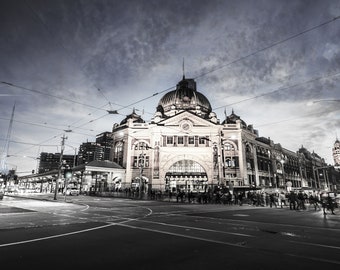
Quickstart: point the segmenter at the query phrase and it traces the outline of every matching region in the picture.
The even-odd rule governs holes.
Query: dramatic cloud
[[[339,131],[339,102],[332,101],[315,103],[307,107],[308,102],[319,100],[340,100],[340,3],[336,1],[291,1],[271,0],[253,1],[191,0],[130,0],[126,1],[92,0],[53,1],[49,0],[3,0],[0,5],[0,81],[5,83],[0,83],[0,140],[4,146],[13,104],[16,108],[9,154],[17,156],[8,158],[21,171],[29,171],[35,168],[34,160],[20,159],[21,156],[36,156],[42,151],[56,152],[64,129],[73,129],[68,135],[68,144],[77,147],[86,140],[93,141],[100,132],[111,130],[113,123],[119,122],[135,108],[146,121],[150,120],[159,100],[165,92],[175,86],[182,76],[182,62],[185,57],[185,77],[196,78],[198,90],[206,96],[220,119],[224,121],[224,110],[230,113],[232,109],[245,121],[259,130],[261,136],[269,137],[286,148],[295,151],[302,145],[324,157],[328,163],[332,163],[331,148]],[[118,109],[120,115],[108,115],[106,109]]]

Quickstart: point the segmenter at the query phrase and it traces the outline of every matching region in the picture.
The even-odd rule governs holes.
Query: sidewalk
[[[287,205],[282,208],[280,206],[276,207],[262,206],[256,206],[249,204],[246,200],[242,205],[236,204],[227,204],[210,202],[204,203],[202,202],[200,203],[195,200],[189,203],[187,200],[177,200],[176,196],[172,196],[171,198],[163,196],[161,198],[157,197],[153,199],[148,198],[146,194],[141,200],[139,197],[124,196],[126,195],[123,193],[114,193],[109,194],[87,195],[78,195],[82,197],[101,198],[115,198],[131,200],[136,201],[154,201],[174,204],[183,205],[197,205],[212,206],[220,208],[220,207],[233,208],[237,207],[240,209],[270,209],[285,210],[297,212],[314,212],[316,213],[322,211],[322,210],[315,211],[313,207],[306,203],[306,210],[290,210],[289,205]],[[5,196],[11,197],[28,198],[26,199],[42,200],[54,202],[76,203],[75,199],[79,196],[72,196],[68,195],[66,196],[60,193],[58,193],[55,201],[54,197],[54,193],[22,193],[18,194],[15,193],[5,194]],[[336,216],[339,216],[339,208],[335,208],[335,212]],[[327,215],[331,215],[328,212]]]

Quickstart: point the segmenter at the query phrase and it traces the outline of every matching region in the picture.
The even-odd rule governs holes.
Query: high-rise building
[[[96,138],[96,143],[100,145],[103,149],[103,151],[104,155],[103,160],[109,160],[110,158],[110,154],[112,146],[113,140],[111,136],[111,132],[104,132],[102,133],[97,135]]]
[[[60,163],[60,153],[54,153],[40,152],[40,157],[38,173],[45,173],[54,170],[58,170]],[[74,164],[77,165],[76,162],[76,156],[72,155],[63,155],[62,159],[64,165],[68,165],[73,168]]]
[[[87,143],[82,143],[79,148],[78,157],[78,164],[87,164],[87,163],[95,160],[100,161],[104,160],[104,153],[103,148],[99,143],[93,142],[85,142]]]

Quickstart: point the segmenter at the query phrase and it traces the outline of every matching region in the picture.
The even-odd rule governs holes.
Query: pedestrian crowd
[[[180,203],[216,204],[235,205],[239,205],[248,204],[256,207],[287,208],[291,210],[302,210],[313,209],[316,211],[322,210],[324,215],[330,214],[335,215],[335,208],[338,208],[338,204],[337,199],[339,198],[336,193],[324,192],[308,192],[300,190],[299,191],[293,190],[289,192],[279,191],[281,192],[267,192],[260,190],[252,190],[240,192],[232,192],[229,190],[217,190],[213,191],[209,189],[204,192],[187,192],[179,189],[175,192],[168,191],[163,193],[161,190],[149,189],[141,198],[152,200],[174,201]],[[116,191],[120,194],[125,194],[121,197],[133,198],[140,198],[140,194],[138,188],[136,189],[128,189]],[[118,198],[122,196],[117,195]]]
[[[308,193],[302,191],[278,192],[274,192],[252,191],[235,193],[231,192],[221,193],[220,192],[212,193],[208,192],[198,193],[179,191],[174,194],[168,196],[170,200],[175,194],[176,202],[182,202],[206,204],[210,203],[232,205],[240,205],[247,204],[255,206],[275,208],[288,208],[291,210],[301,210],[314,209],[315,211],[322,210],[325,216],[328,212],[334,215],[335,208],[338,208],[338,204],[336,200],[336,194],[312,192]]]

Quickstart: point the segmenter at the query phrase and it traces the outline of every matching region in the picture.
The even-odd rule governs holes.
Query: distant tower
[[[2,153],[1,154],[1,173],[6,174],[8,173],[7,163],[7,159],[9,148],[11,134],[13,122],[15,107],[15,103],[12,110],[12,112],[11,117],[7,134],[5,142]]]
[[[334,165],[336,166],[340,166],[340,143],[338,138],[336,138],[336,140],[334,144],[334,148],[332,149],[333,153]]]

